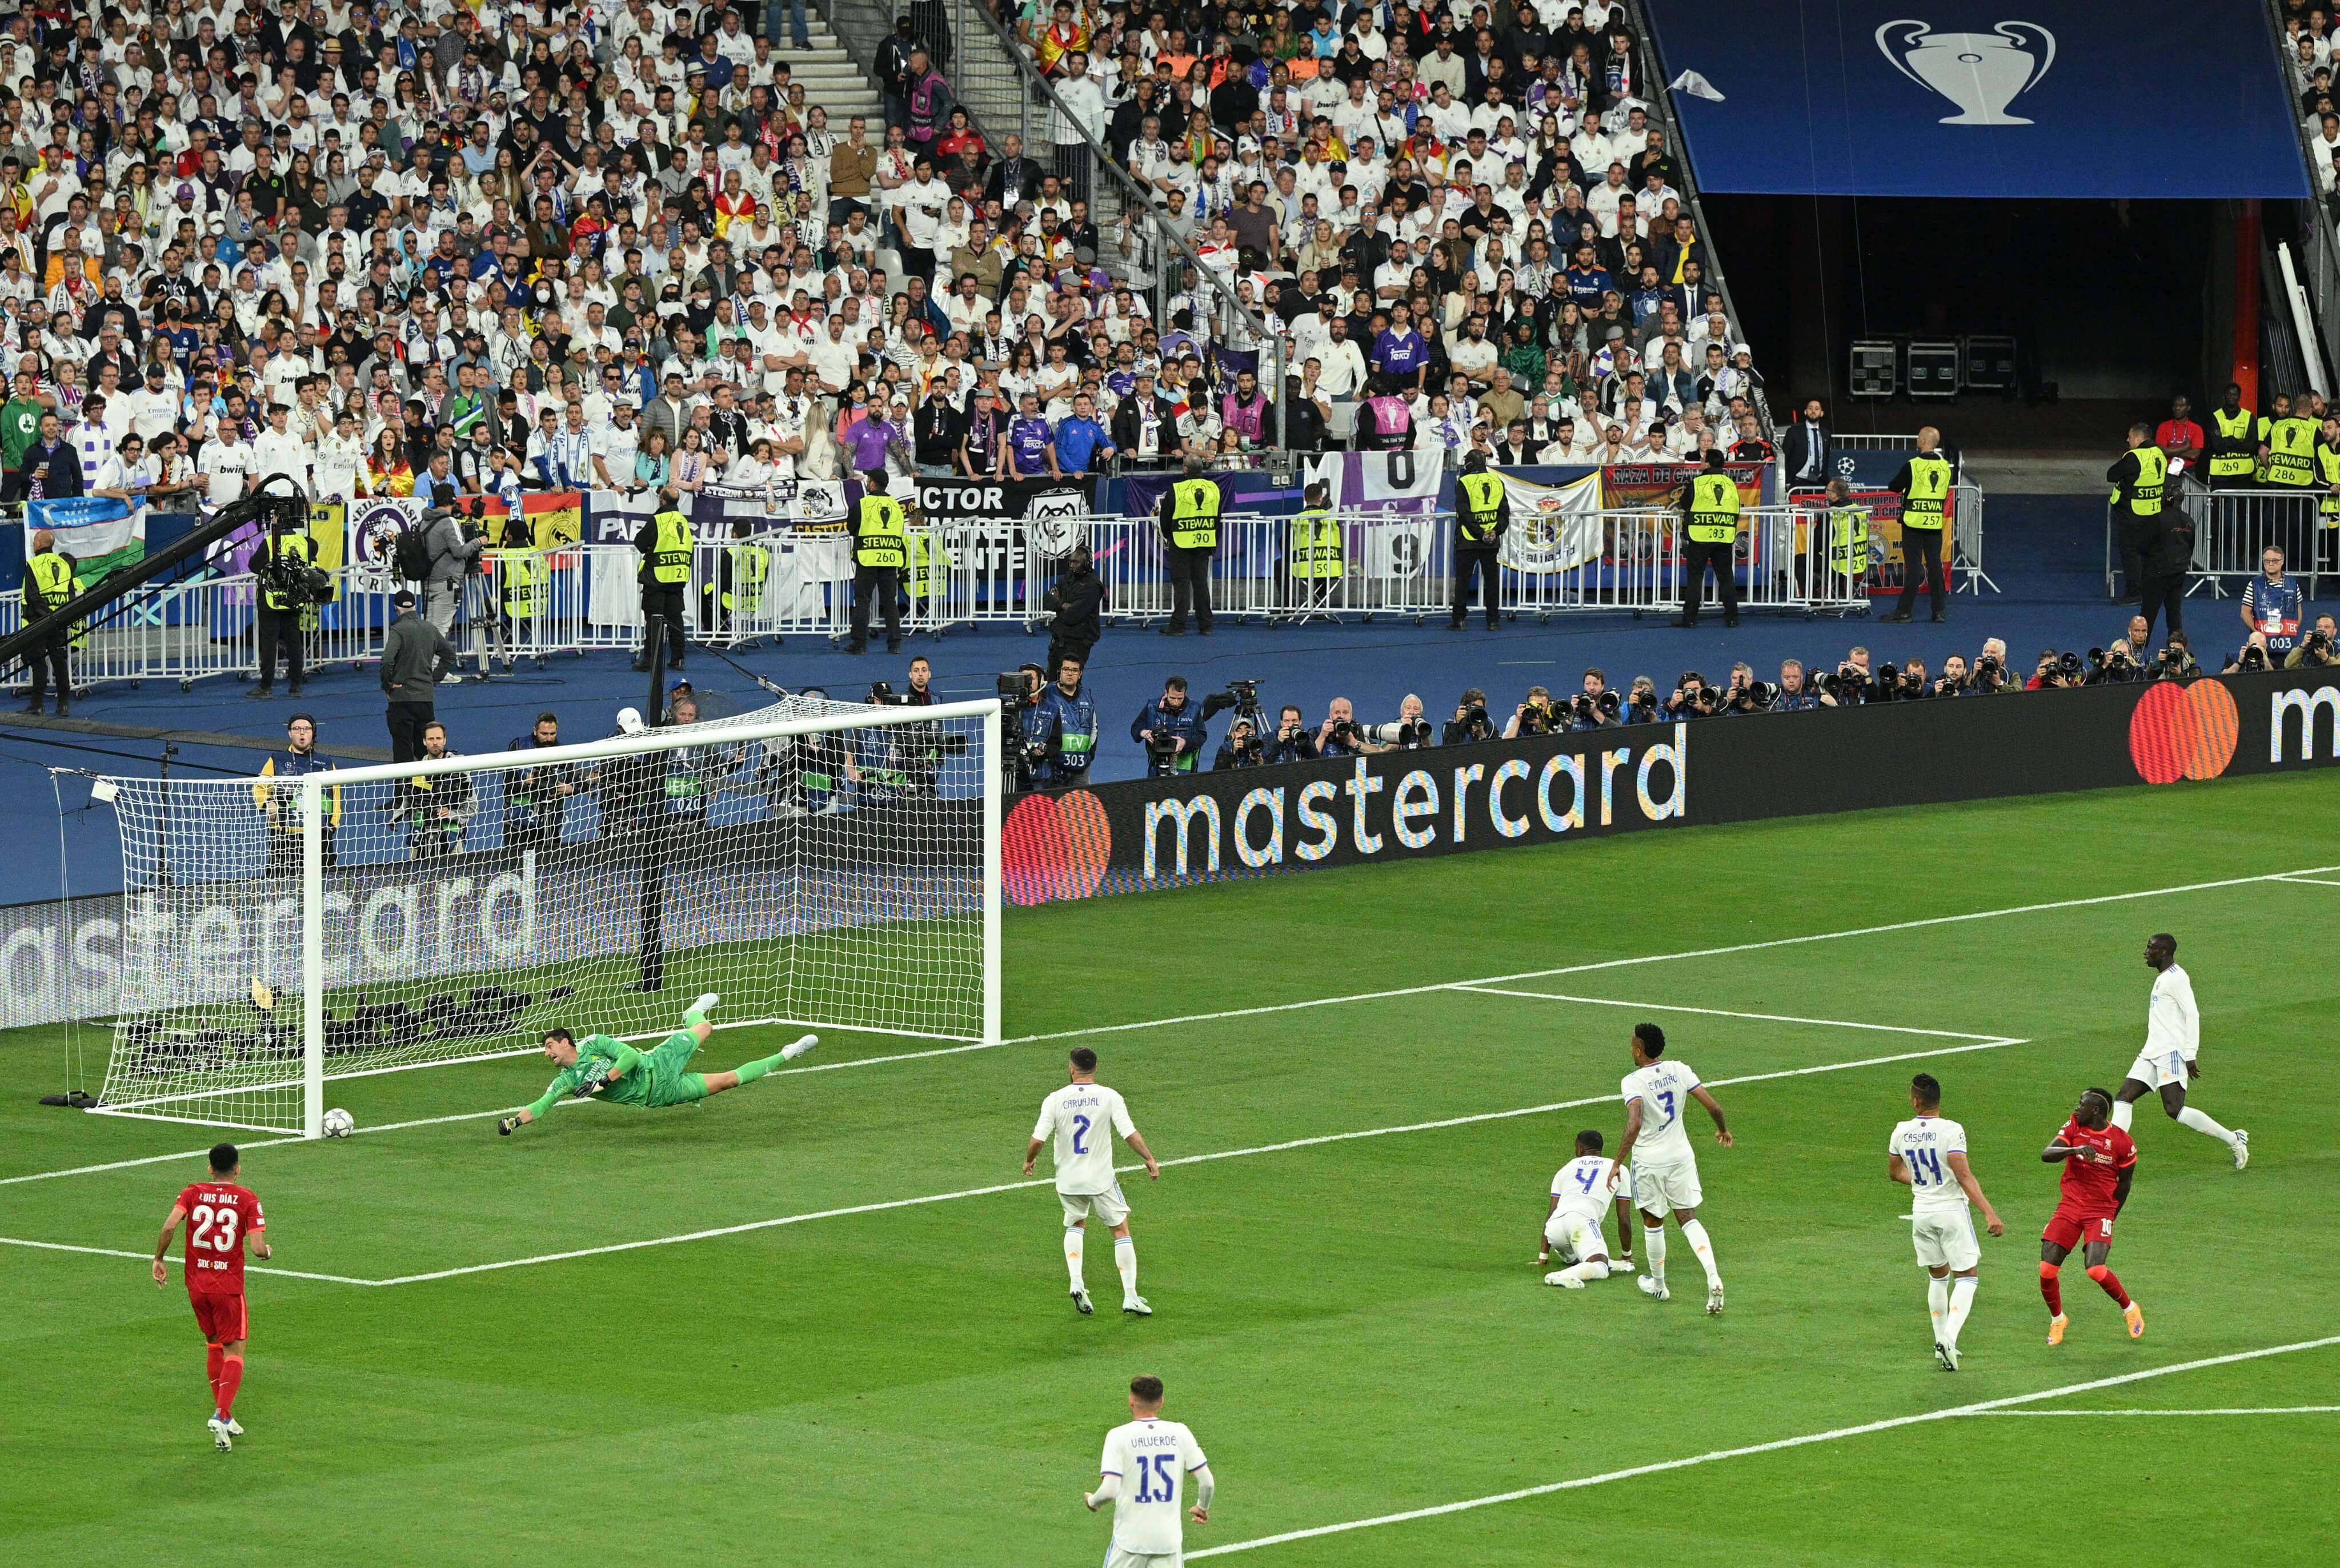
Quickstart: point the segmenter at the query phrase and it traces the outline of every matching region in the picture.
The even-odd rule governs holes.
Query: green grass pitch
[[[471,1118],[248,1153],[283,1267],[379,1285],[257,1275],[237,1452],[212,1451],[199,1338],[177,1277],[158,1291],[141,1256],[198,1157],[0,1186],[0,1235],[134,1255],[5,1247],[7,1395],[0,1537],[42,1565],[194,1561],[212,1546],[243,1563],[1090,1564],[1110,1527],[1078,1506],[1131,1375],[1155,1372],[1213,1456],[1220,1501],[1189,1553],[1707,1456],[1700,1464],[1230,1553],[1261,1566],[1703,1561],[1744,1564],[2059,1563],[2115,1541],[2127,1565],[2308,1561],[2332,1549],[2335,1413],[2266,1413],[2340,1404],[2340,1344],[2207,1365],[2002,1408],[2170,1414],[1928,1414],[2334,1335],[2333,968],[2340,873],[2068,903],[2340,864],[2330,775],[1681,831],[1015,911],[1006,922],[1008,1032],[1066,1037],[889,1062],[916,1042],[834,1034],[805,1066],[690,1110],[579,1106],[501,1141],[487,1113],[534,1097],[549,1069],[516,1060],[331,1086],[362,1128],[476,1111]],[[1664,1306],[1620,1282],[1553,1291],[1532,1262],[1548,1181],[1580,1126],[1618,1135],[1629,1026],[1647,1015],[1716,1088],[1740,1141],[1723,1151],[1691,1116],[1729,1311],[1710,1319],[1678,1236]],[[2048,1350],[2035,1263],[2057,1176],[2036,1157],[2084,1086],[2117,1083],[2143,1037],[2146,935],[2176,931],[2206,1016],[2200,1107],[2254,1134],[2252,1168],[2141,1104],[2139,1176],[2112,1257],[2148,1324],[2139,1343],[2076,1266],[2065,1275],[2070,1338]],[[1073,1043],[1093,1044],[1167,1170],[1125,1177],[1150,1322],[1122,1317],[1107,1245],[1088,1247],[1096,1318],[1070,1311],[1049,1187],[1015,1185],[1034,1112]],[[1914,1070],[1936,1073],[2008,1234],[1989,1241],[1962,1373],[1939,1372],[1885,1141]],[[167,1154],[206,1141],[198,1130],[35,1107],[60,1076],[56,1031],[0,1038],[18,1092],[0,1107],[0,1178]],[[716,1069],[776,1047],[782,1030],[719,1030],[699,1064]],[[2008,909],[1988,918],[1721,952],[1743,945]],[[669,1245],[480,1267],[808,1216]]]

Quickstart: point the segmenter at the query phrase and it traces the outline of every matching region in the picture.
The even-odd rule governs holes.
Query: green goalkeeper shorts
[[[643,1054],[643,1090],[634,1103],[649,1108],[659,1108],[702,1100],[709,1093],[703,1075],[688,1070],[688,1065],[700,1044],[693,1032],[687,1029],[675,1032],[658,1047]]]

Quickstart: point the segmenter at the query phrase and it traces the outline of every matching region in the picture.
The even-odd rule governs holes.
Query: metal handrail
[[[2332,216],[2325,211],[2319,194],[2322,187],[2312,156],[2311,137],[2303,120],[2295,124],[2295,137],[2309,195],[2297,204],[2297,225],[2308,275],[2305,280],[2319,338],[2329,338],[2335,331],[2331,323],[2340,320],[2340,238],[2335,238]],[[2281,87],[2287,101],[2293,97],[2290,85],[2291,63],[2283,56],[2282,7],[2279,0],[2268,0],[2260,9]],[[2330,343],[2319,342],[2314,349],[2336,382],[2340,382],[2340,359]],[[2270,301],[2276,296],[2271,292],[2262,297]]]

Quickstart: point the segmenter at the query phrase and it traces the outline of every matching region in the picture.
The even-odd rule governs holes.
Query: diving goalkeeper
[[[565,1027],[550,1030],[542,1041],[545,1055],[562,1069],[537,1101],[497,1123],[500,1135],[508,1136],[519,1127],[540,1119],[564,1093],[581,1098],[594,1097],[648,1108],[661,1108],[693,1102],[759,1080],[781,1064],[810,1051],[818,1037],[808,1034],[771,1056],[745,1063],[734,1070],[705,1075],[686,1070],[691,1057],[714,1031],[706,1016],[719,1001],[715,992],[699,995],[684,1018],[684,1026],[657,1047],[645,1052],[609,1036],[594,1034],[579,1042]]]

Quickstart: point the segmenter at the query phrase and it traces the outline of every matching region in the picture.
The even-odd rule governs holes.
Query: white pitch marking
[[[1508,988],[1479,984],[1459,984],[1448,988],[1482,994],[1651,1011],[1678,1013],[1759,1021],[1767,1021],[1974,1041],[1996,1041],[2003,1037],[1986,1034],[1823,1018],[1760,1013],[1585,997]]]
[[[2340,1345],[2340,1335],[2323,1338],[2199,1359],[1990,1401],[1887,1419],[1566,1480],[1456,1502],[1353,1521],[1292,1531],[1185,1553],[1191,1561],[1448,1514],[1743,1457],[1758,1455],[1943,1420],[1996,1413],[2015,1406],[2131,1384],[2177,1374]]]
[[[2001,1410],[1976,1412],[1977,1416],[2068,1417],[2174,1417],[2249,1416],[2340,1413],[2340,1404],[2276,1407],[2174,1409],[2037,1410]]]
[[[2283,875],[2273,879],[2299,884],[2329,887],[2340,887],[2340,880],[2335,880],[2302,875]]]
[[[130,1259],[151,1262],[153,1255],[124,1250],[0,1236],[0,1244],[34,1249]],[[349,1285],[370,1286],[381,1282],[353,1277],[288,1269],[247,1263],[245,1272]]]

